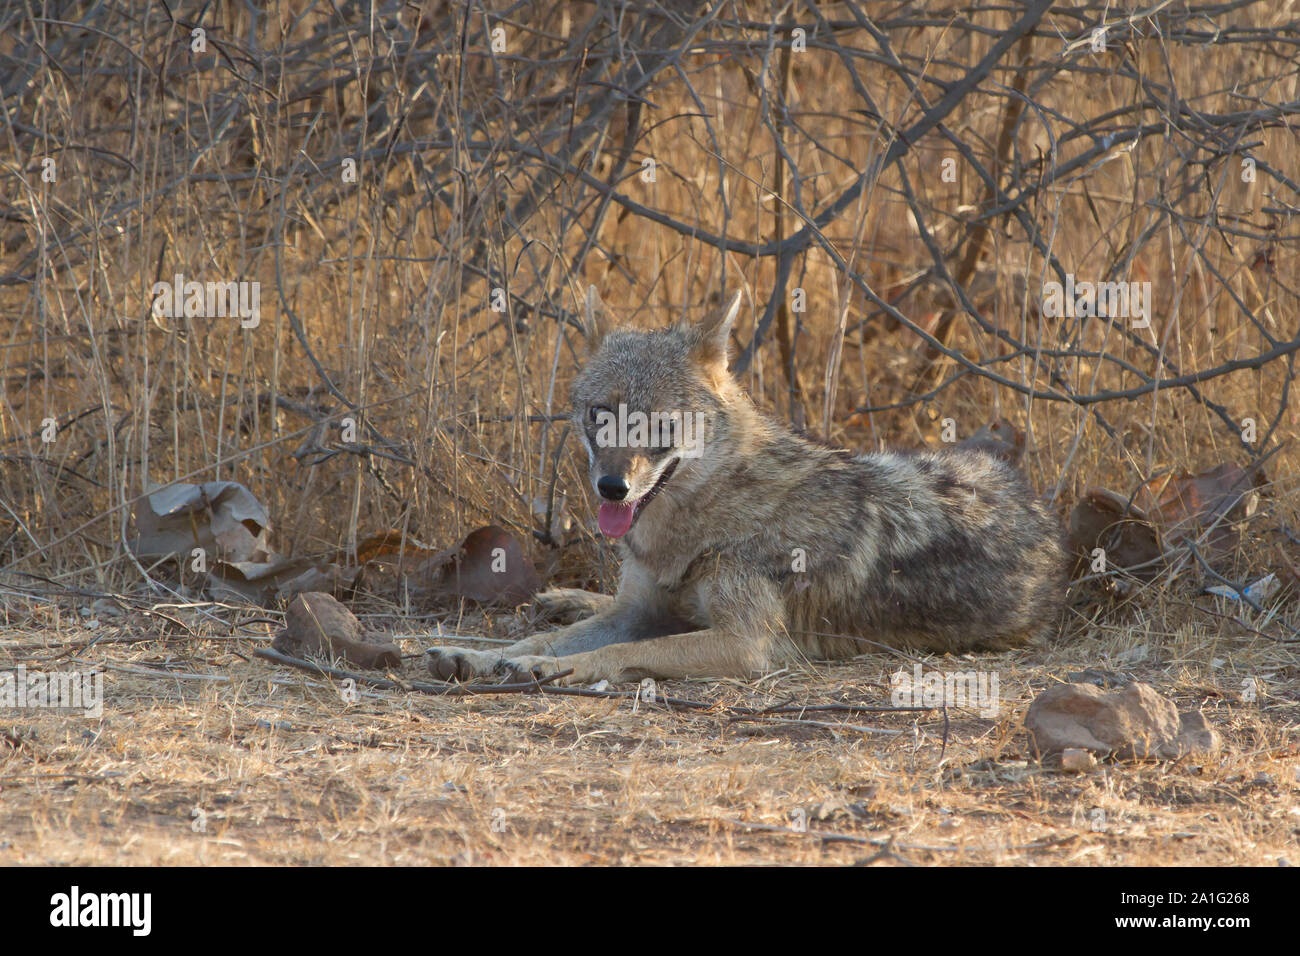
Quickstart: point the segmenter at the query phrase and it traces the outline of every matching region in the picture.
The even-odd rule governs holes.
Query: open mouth
[[[650,490],[634,502],[601,501],[598,512],[598,527],[605,536],[612,538],[620,538],[629,532],[642,510],[653,500],[665,485],[676,469],[680,459],[675,459],[664,470]]]

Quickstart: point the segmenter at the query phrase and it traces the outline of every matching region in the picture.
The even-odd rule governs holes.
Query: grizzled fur
[[[569,589],[538,598],[556,610],[593,615],[564,628],[530,637],[498,653],[435,647],[429,666],[438,677],[468,679],[495,674],[548,674],[573,669],[569,683],[628,679],[745,676],[804,659],[846,658],[884,646],[942,652],[1012,648],[1049,629],[1060,611],[1067,572],[1060,523],[1015,469],[976,449],[857,455],[806,440],[756,410],[726,369],[726,349],[739,298],[704,324],[644,332],[592,330],[594,354],[571,388],[573,422],[588,454],[592,486],[603,476],[619,476],[629,485],[628,501],[637,501],[668,475],[618,543],[624,558],[618,593],[612,600]],[[687,458],[676,448],[599,447],[591,409],[620,406],[645,411],[704,411],[703,455]]]

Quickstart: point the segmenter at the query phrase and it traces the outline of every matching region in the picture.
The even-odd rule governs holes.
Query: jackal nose
[[[628,484],[621,476],[611,475],[604,475],[597,482],[597,488],[601,496],[607,500],[618,501],[625,499],[630,489]]]

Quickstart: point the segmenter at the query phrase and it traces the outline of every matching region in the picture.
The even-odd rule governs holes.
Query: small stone
[[[254,726],[259,729],[289,731],[294,729],[292,724],[286,721],[280,720],[273,723],[264,719],[259,719],[255,721]]]
[[[1025,719],[1031,746],[1042,758],[1054,758],[1073,748],[1122,760],[1147,759],[1174,759],[1191,754],[1215,753],[1220,747],[1220,738],[1198,710],[1179,714],[1173,703],[1160,695],[1146,683],[1133,682],[1118,690],[1108,692],[1090,684],[1057,684],[1041,694],[1031,705]]]
[[[97,619],[106,620],[110,620],[122,617],[123,611],[116,601],[104,598],[98,598],[93,603],[91,609],[93,614]]]
[[[1061,769],[1070,772],[1084,772],[1097,766],[1097,761],[1090,751],[1078,748],[1066,748],[1061,755]]]

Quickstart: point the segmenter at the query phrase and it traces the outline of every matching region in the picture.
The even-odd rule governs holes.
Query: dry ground
[[[1296,737],[1300,679],[1293,651],[1230,621],[1157,633],[1134,619],[1098,627],[1082,638],[1017,653],[925,662],[946,671],[982,668],[997,673],[1004,707],[996,720],[968,711],[951,712],[946,749],[942,714],[804,714],[812,723],[728,719],[725,705],[848,702],[889,705],[888,678],[900,662],[880,654],[747,682],[671,682],[659,693],[720,703],[713,713],[671,710],[630,700],[518,695],[455,699],[361,689],[360,701],[345,704],[338,683],[255,659],[262,622],[231,628],[237,613],[216,606],[134,611],[87,629],[68,603],[13,603],[0,638],[0,667],[105,669],[105,702],[102,720],[49,711],[4,712],[0,729],[0,864],[376,864],[799,863],[1102,865],[1270,865],[1300,861],[1300,760]],[[1079,776],[1041,768],[1028,758],[1022,714],[1040,689],[1086,666],[1138,675],[1186,708],[1202,708],[1226,741],[1220,756],[1179,763],[1109,766]],[[398,633],[430,630],[430,622],[371,618],[368,624]],[[1263,692],[1254,703],[1241,699],[1247,678]],[[418,659],[403,671],[406,679],[424,679]]]
[[[190,21],[170,6],[84,1],[0,6],[0,667],[104,667],[107,698],[103,719],[0,710],[0,863],[810,862],[1084,864],[1265,864],[1298,859],[1297,770],[1297,602],[1285,605],[1286,627],[1197,594],[1208,579],[1169,541],[1172,571],[1121,608],[1082,594],[1057,643],[999,657],[926,662],[942,670],[996,669],[1004,707],[996,720],[960,711],[942,715],[858,714],[836,722],[898,733],[728,719],[728,706],[888,700],[889,656],[735,683],[671,683],[668,694],[719,702],[714,712],[674,712],[616,701],[515,695],[467,700],[375,691],[348,705],[326,680],[256,659],[275,612],[135,600],[146,570],[129,551],[131,518],[148,492],[174,482],[239,481],[268,509],[277,553],[313,561],[353,560],[374,533],[441,550],[488,522],[518,535],[549,584],[611,583],[609,552],[588,532],[553,548],[550,517],[588,518],[583,458],[558,417],[582,349],[577,327],[586,287],[594,285],[619,319],[639,328],[692,317],[739,287],[749,293],[733,342],[743,384],[761,407],[849,448],[932,448],[1003,418],[1025,434],[1024,471],[1064,517],[1093,488],[1130,500],[1163,478],[1266,460],[1267,502],[1217,570],[1239,582],[1300,573],[1300,409],[1293,400],[1300,306],[1297,156],[1300,26],[1291,3],[1157,4],[1135,16],[1099,0],[1058,3],[979,80],[979,67],[1023,14],[1020,5],[554,1],[466,17],[462,2],[209,4]],[[1203,709],[1226,741],[1215,759],[1068,775],[1027,764],[1022,714],[1042,687],[1089,666],[1137,674],[1184,707]],[[1149,281],[1149,324],[1044,315],[1047,281]],[[261,323],[248,328],[220,313],[157,315],[155,282],[177,276],[206,283],[260,282]],[[362,606],[375,630],[427,635],[435,623]],[[85,628],[93,592],[131,595],[126,615]],[[928,133],[909,133],[959,88],[970,90]],[[526,620],[505,616],[464,629],[503,638]],[[803,234],[786,272],[769,248]],[[864,180],[900,141],[909,150]],[[423,676],[414,639],[405,677]]]

